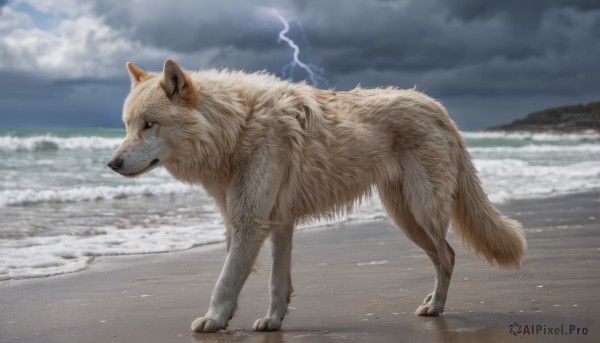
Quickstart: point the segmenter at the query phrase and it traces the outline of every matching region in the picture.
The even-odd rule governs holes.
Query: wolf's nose
[[[123,165],[124,161],[122,158],[118,157],[112,160],[107,164],[109,168],[110,168],[114,171],[118,171]]]

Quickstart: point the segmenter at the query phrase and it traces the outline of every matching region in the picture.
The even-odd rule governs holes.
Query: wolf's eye
[[[146,121],[144,126],[144,130],[146,130],[152,128],[155,124],[155,122],[151,121]]]

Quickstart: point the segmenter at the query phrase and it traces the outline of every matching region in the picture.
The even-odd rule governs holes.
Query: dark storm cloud
[[[138,4],[127,1],[97,1],[94,6],[94,10],[109,26],[126,34],[132,41],[140,42],[143,46],[166,50],[179,56],[178,62],[189,69],[206,68],[210,67],[242,69],[249,71],[266,70],[275,73],[279,73],[283,65],[290,62],[291,53],[288,47],[277,42],[277,34],[284,27],[270,10],[276,7],[283,13],[295,13],[285,1],[266,0],[249,2],[245,0],[188,2],[166,2],[162,1],[144,2],[142,10]],[[199,53],[206,53],[211,57],[209,63],[201,63],[193,59]],[[165,60],[149,64],[155,67]]]
[[[440,2],[440,4],[447,6],[451,14],[464,20],[470,21],[493,18],[502,15],[512,18],[516,22],[523,24],[536,23],[542,13],[551,9],[560,9],[558,10],[571,9],[581,11],[597,10],[600,9],[600,2],[593,0],[577,0],[573,1],[553,0],[535,0],[521,1],[517,0],[501,1],[494,2],[492,6],[490,2],[474,0],[456,0]]]
[[[121,1],[97,3],[96,10],[105,17],[108,24],[128,31],[132,38],[152,46],[185,53],[215,48],[220,50],[212,62],[216,65],[250,69],[268,69],[275,73],[289,58],[289,51],[276,43],[276,34],[281,28],[280,22],[259,8],[278,6],[288,18],[296,17],[302,20],[308,38],[312,44],[312,58],[324,66],[332,78],[345,74],[371,70],[410,74],[414,72],[448,74],[458,77],[458,84],[441,89],[445,83],[427,85],[440,89],[440,94],[454,95],[458,92],[516,92],[514,87],[504,87],[511,81],[527,91],[557,92],[561,90],[547,85],[548,81],[557,79],[568,88],[588,85],[578,79],[579,74],[593,71],[600,48],[594,43],[600,24],[600,1],[508,1],[491,3],[477,0],[444,1],[440,0],[404,1],[359,1],[355,0],[305,1],[237,1],[233,2],[211,1],[172,4],[168,2],[153,2],[144,4],[144,10],[136,9],[133,4]],[[300,36],[292,24],[291,35]],[[481,80],[488,86],[482,88]],[[594,75],[585,75],[590,80]]]
[[[116,1],[96,1],[94,9],[97,13],[105,18],[105,22],[115,28],[126,31],[132,38],[148,45],[185,53],[204,50],[216,47],[231,46],[241,49],[261,50],[274,47],[273,29],[278,20],[267,12],[259,9],[271,7],[275,1],[250,2],[241,0],[229,1],[176,2],[160,1],[145,2],[142,9],[139,4],[126,1],[114,0]]]
[[[324,1],[282,0],[188,1],[184,2],[152,1],[95,0],[93,10],[96,16],[142,49],[134,61],[146,69],[159,70],[166,57],[177,57],[178,62],[188,69],[213,67],[243,69],[251,71],[265,69],[278,75],[291,58],[291,51],[284,44],[277,44],[277,34],[283,26],[268,10],[275,6],[291,23],[290,35],[302,46],[301,59],[323,66],[332,85],[339,89],[349,89],[358,84],[368,87],[392,85],[417,88],[441,100],[456,114],[461,127],[471,129],[509,121],[530,111],[556,105],[597,100],[600,90],[596,80],[600,79],[600,69],[596,66],[600,48],[596,38],[600,35],[600,1],[530,0],[485,1],[479,0],[433,0],[393,1],[332,0]],[[93,79],[72,81],[77,85],[40,78],[15,80],[7,77],[0,82],[0,101],[9,101],[8,93],[29,92],[56,94],[56,98],[68,97],[71,91],[84,89],[106,96],[113,95],[105,109],[116,111],[112,118],[117,118],[128,84],[123,70],[122,94],[111,91],[109,85]],[[294,18],[302,22],[308,46]],[[75,108],[84,104],[71,96],[71,105]],[[151,49],[152,54],[144,55],[144,49]],[[122,65],[126,60],[113,62]],[[296,80],[305,76],[298,74]]]
[[[403,87],[414,86],[443,101],[460,98],[463,104],[485,96],[490,103],[499,102],[492,108],[481,109],[488,122],[505,122],[524,115],[530,111],[556,105],[556,99],[561,99],[567,103],[597,99],[599,88],[595,80],[600,79],[600,69],[596,67],[600,49],[597,40],[600,12],[593,6],[562,5],[557,2],[538,6],[527,1],[519,2],[528,4],[511,7],[504,3],[497,8],[489,2],[471,1],[456,2],[430,1],[364,3],[350,9],[343,10],[340,2],[327,1],[318,8],[304,7],[305,27],[313,45],[313,50],[318,51],[327,70],[336,77],[336,86],[346,89],[360,82],[364,87],[391,84]],[[513,102],[532,104],[517,98],[532,97],[538,99],[539,105],[512,112],[499,99],[513,98]],[[463,127],[474,128],[472,120],[459,120]],[[455,112],[465,112],[457,107]]]
[[[117,126],[121,125],[120,113],[123,100],[129,88],[129,82],[126,78],[109,80],[81,79],[52,79],[39,75],[17,72],[0,71],[0,127],[31,127],[35,128],[44,127],[98,127]]]
[[[0,8],[1,8],[7,4],[8,2],[8,0],[0,0]]]
[[[478,21],[456,15],[448,6],[454,2],[416,1],[394,6],[397,2],[361,3],[358,8],[352,5],[352,10],[338,10],[343,5],[338,1],[327,1],[318,8],[310,8],[305,11],[307,30],[315,49],[324,53],[328,66],[342,72],[371,68],[383,70],[416,70],[449,69],[486,62],[500,58],[512,61],[518,61],[553,53],[566,53],[573,47],[576,54],[585,53],[593,34],[591,28],[599,22],[600,12],[580,12],[568,9],[562,11],[551,7],[538,9],[539,22],[533,28],[527,25],[528,16],[518,16],[520,21],[513,20],[499,12],[494,16],[481,14]],[[477,0],[476,4],[486,4],[491,7],[490,3]]]

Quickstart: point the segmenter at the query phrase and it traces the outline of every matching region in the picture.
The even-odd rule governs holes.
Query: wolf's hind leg
[[[453,269],[455,255],[454,251],[447,241],[445,242],[446,248],[441,254],[438,249],[438,255],[445,256],[444,261],[440,261],[440,266],[436,266],[436,279],[434,292],[429,294],[415,312],[417,315],[428,316],[436,316],[443,312]]]
[[[402,193],[403,189],[399,182],[387,182],[378,186],[379,194],[381,198],[383,205],[395,224],[405,233],[407,237],[424,250],[434,265],[436,273],[434,292],[428,295],[415,312],[417,315],[430,316],[436,316],[443,312],[454,264],[454,251],[445,239],[446,226],[440,225],[435,225],[435,220],[431,220],[431,229],[426,229],[418,223]]]
[[[273,228],[271,232],[272,248],[272,257],[273,261],[270,282],[270,291],[271,295],[269,312],[266,317],[257,319],[252,328],[257,331],[273,331],[279,329],[286,314],[291,295],[293,291],[291,279],[291,257],[293,232],[294,226],[290,224],[279,225]]]

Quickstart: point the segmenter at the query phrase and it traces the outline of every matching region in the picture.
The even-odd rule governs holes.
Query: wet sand
[[[238,310],[227,331],[215,334],[192,334],[189,328],[191,321],[206,312],[212,289],[225,257],[224,245],[201,247],[178,253],[105,257],[99,258],[84,272],[48,278],[0,282],[0,342],[342,342],[599,342],[600,336],[600,192],[545,199],[517,201],[501,206],[502,212],[521,221],[526,227],[529,246],[527,261],[519,271],[504,271],[494,268],[463,249],[451,233],[450,240],[457,253],[456,266],[444,315],[435,318],[417,317],[412,313],[433,287],[433,266],[424,253],[406,238],[385,219],[376,222],[348,224],[297,232],[295,239],[293,277],[295,290],[289,313],[280,332],[256,333],[250,330],[255,319],[265,315],[268,304],[269,249],[266,243],[256,268],[243,289]],[[508,328],[514,322],[524,331],[534,324],[534,334],[513,336]],[[580,335],[550,335],[548,330],[562,329],[568,333],[572,325],[580,329]]]

